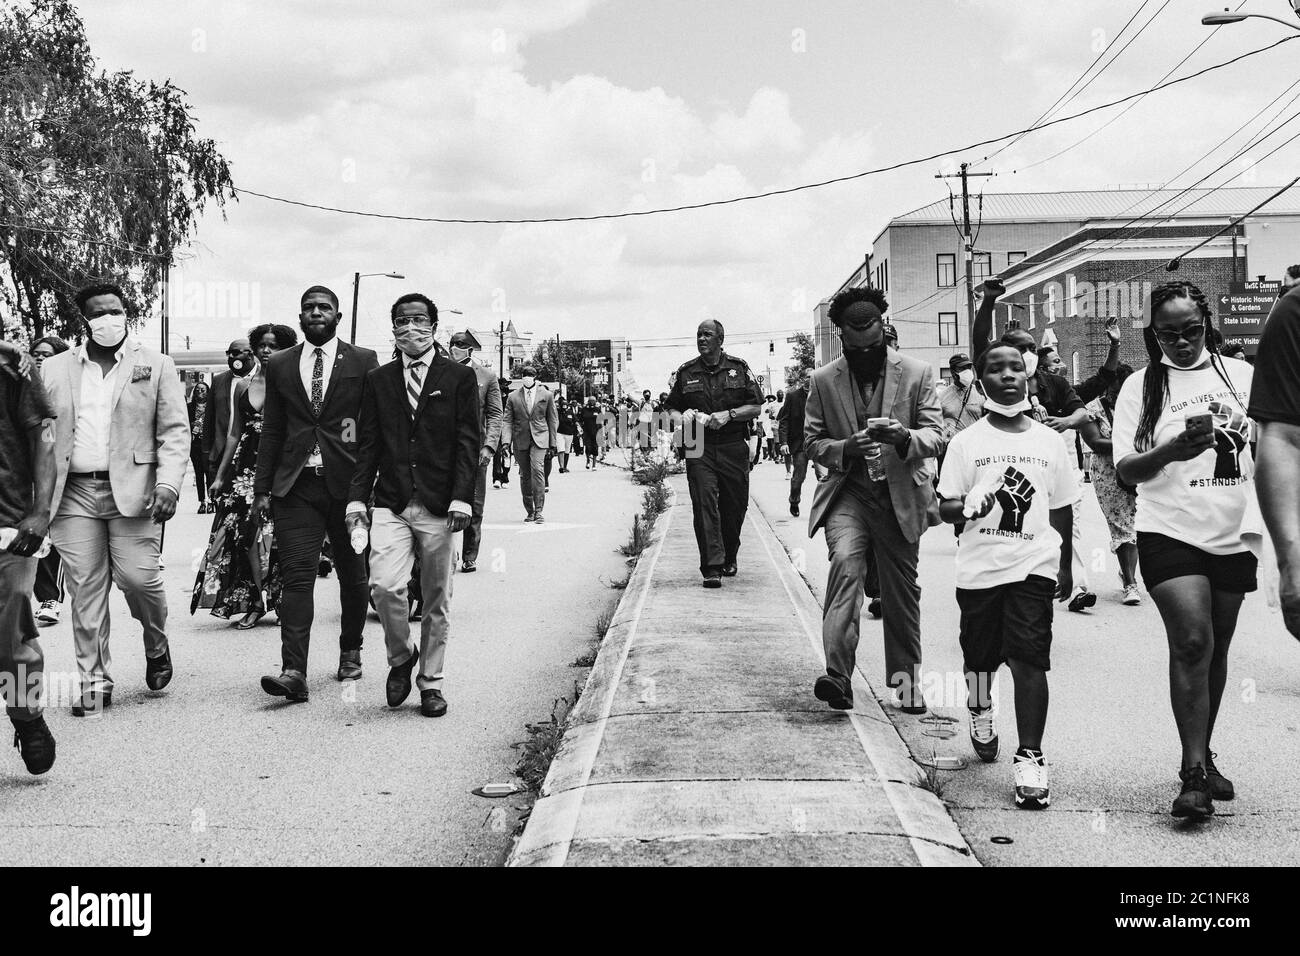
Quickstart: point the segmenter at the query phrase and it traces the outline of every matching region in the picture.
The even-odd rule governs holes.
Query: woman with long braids
[[[1246,414],[1253,368],[1243,361],[1221,357],[1215,350],[1210,306],[1201,290],[1189,282],[1170,282],[1152,290],[1148,325],[1143,336],[1151,364],[1127,378],[1114,408],[1113,455],[1119,479],[1137,487],[1136,534],[1140,571],[1165,625],[1170,653],[1170,695],[1182,748],[1181,791],[1171,806],[1173,816],[1201,819],[1213,814],[1213,801],[1233,799],[1234,787],[1216,768],[1210,741],[1227,679],[1227,657],[1244,594],[1256,589],[1256,554],[1263,526],[1255,494],[1250,422]]]

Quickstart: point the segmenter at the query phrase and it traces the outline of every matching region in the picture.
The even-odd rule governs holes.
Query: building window
[[[1026,258],[1026,253],[1022,251],[1020,252],[1007,252],[1008,266],[1014,265],[1015,264]]]
[[[938,315],[939,323],[939,346],[954,346],[958,345],[957,324],[957,312],[943,312]]]
[[[977,253],[973,255],[972,266],[973,283],[979,284],[986,278],[993,274],[992,270],[991,253]]]
[[[936,254],[936,282],[939,287],[951,287],[956,285],[956,254]]]
[[[952,374],[950,368],[944,366],[939,368],[940,381],[944,383],[952,383]]]

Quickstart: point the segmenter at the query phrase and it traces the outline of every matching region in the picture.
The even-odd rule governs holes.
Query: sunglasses
[[[1174,345],[1183,339],[1191,343],[1201,339],[1205,332],[1205,323],[1196,323],[1185,326],[1181,329],[1160,329],[1154,331],[1155,338],[1162,345]]]

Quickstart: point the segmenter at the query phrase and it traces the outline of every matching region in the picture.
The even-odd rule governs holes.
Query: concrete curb
[[[507,860],[506,866],[564,866],[576,827],[584,793],[615,697],[663,545],[677,507],[677,494],[670,484],[670,505],[655,523],[651,545],[638,560],[621,597],[578,702],[568,715],[568,726],[523,833]]]
[[[935,793],[927,788],[927,777],[912,756],[905,742],[881,706],[878,697],[860,669],[855,668],[854,686],[855,709],[849,716],[868,759],[885,785],[885,793],[923,866],[980,866],[947,808]],[[770,524],[755,500],[751,499],[746,519],[757,529],[759,542],[776,564],[787,593],[797,609],[804,633],[818,658],[824,664],[820,627],[822,609],[805,580],[794,567]]]

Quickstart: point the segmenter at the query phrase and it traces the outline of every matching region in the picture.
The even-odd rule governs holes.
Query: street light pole
[[[356,344],[359,290],[360,280],[366,277],[380,276],[398,279],[405,279],[404,275],[393,272],[364,274],[357,272],[354,276],[354,283],[351,314],[351,343]]]
[[[1212,26],[1218,26],[1237,23],[1249,18],[1254,18],[1270,20],[1281,24],[1296,31],[1300,31],[1300,25],[1271,15],[1252,13],[1239,13],[1231,12],[1226,10],[1222,13],[1204,15],[1201,20],[1203,25]],[[1300,16],[1300,10],[1296,10],[1297,16]]]

